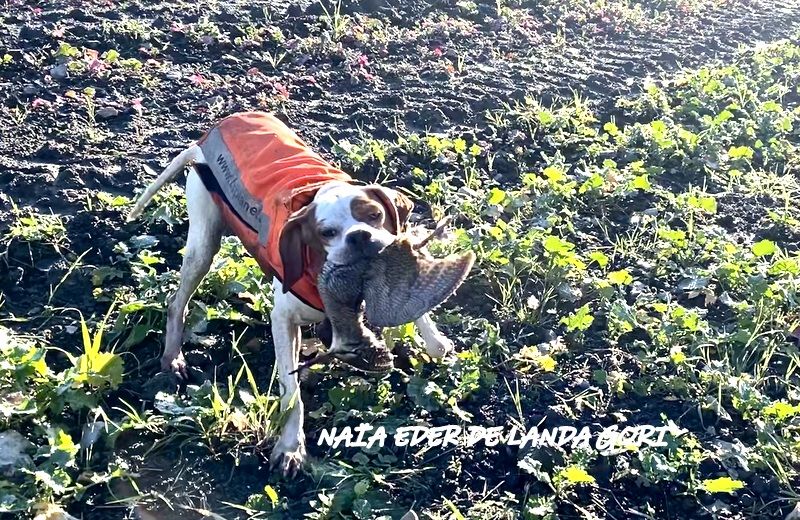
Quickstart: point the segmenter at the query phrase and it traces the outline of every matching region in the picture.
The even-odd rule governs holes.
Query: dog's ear
[[[390,232],[396,235],[405,230],[413,207],[413,203],[408,197],[396,190],[376,185],[367,185],[364,189],[367,195],[381,203],[385,210],[387,216],[386,221]]]
[[[313,202],[293,213],[289,218],[281,231],[279,238],[279,251],[283,268],[283,275],[282,287],[284,293],[288,292],[291,288],[302,276],[306,267],[304,249],[305,241],[304,237],[309,233],[310,226],[313,225],[315,210]]]
[[[409,219],[414,206],[412,200],[401,192],[393,190],[396,194],[394,202],[397,209],[399,221],[400,231],[405,231],[409,222]]]

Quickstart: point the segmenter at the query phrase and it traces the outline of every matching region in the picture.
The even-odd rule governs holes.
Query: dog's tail
[[[132,221],[139,217],[144,209],[149,203],[157,191],[163,187],[168,182],[172,180],[189,165],[201,159],[202,155],[200,149],[197,145],[192,145],[175,157],[159,176],[148,186],[136,202],[126,218],[128,222]],[[143,168],[149,174],[156,175],[155,171],[145,165]]]

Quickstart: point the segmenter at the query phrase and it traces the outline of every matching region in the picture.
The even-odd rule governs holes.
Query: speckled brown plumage
[[[382,251],[377,260],[371,263],[365,274],[363,288],[366,318],[372,325],[379,327],[389,327],[401,325],[416,320],[445,301],[461,285],[474,263],[475,255],[471,252],[451,255],[442,259],[435,259],[423,254],[406,238],[400,238]]]
[[[373,325],[381,328],[395,326],[414,321],[440,304],[453,294],[466,277],[474,262],[475,255],[471,252],[435,259],[421,253],[408,237],[401,237],[375,257],[347,265],[325,264],[318,279],[318,288],[337,341],[327,353],[317,356],[303,366],[328,362],[335,357],[358,369],[369,372],[384,372],[392,369],[393,357],[383,341],[365,326],[364,317]]]

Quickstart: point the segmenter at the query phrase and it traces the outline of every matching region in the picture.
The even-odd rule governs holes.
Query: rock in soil
[[[18,432],[14,430],[8,430],[0,433],[0,475],[7,477],[11,477],[23,467],[28,467],[32,466],[32,458],[25,453],[31,446],[30,442]]]

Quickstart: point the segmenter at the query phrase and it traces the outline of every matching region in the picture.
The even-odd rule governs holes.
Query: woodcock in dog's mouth
[[[475,260],[474,252],[455,254],[440,259],[432,258],[420,250],[430,237],[416,244],[408,236],[402,236],[378,253],[377,258],[366,258],[350,264],[343,265],[325,262],[318,278],[318,288],[333,330],[333,341],[328,351],[317,355],[303,364],[301,368],[328,363],[336,358],[355,368],[367,372],[381,373],[389,371],[393,366],[393,356],[385,344],[365,325],[365,319],[371,326],[379,328],[398,326],[413,321],[442,303],[454,293],[467,276]]]

